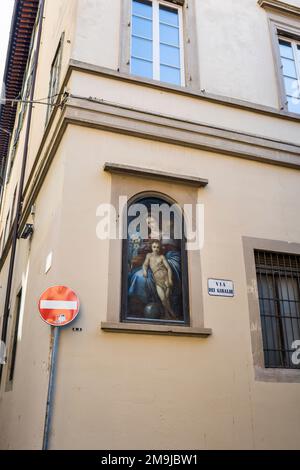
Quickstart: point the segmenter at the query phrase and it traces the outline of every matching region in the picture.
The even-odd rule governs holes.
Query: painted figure
[[[175,319],[176,317],[171,307],[170,300],[170,292],[173,286],[172,275],[172,270],[165,256],[161,254],[161,246],[160,241],[156,240],[151,243],[152,253],[147,254],[145,261],[143,265],[143,274],[146,279],[148,275],[149,266],[152,272],[157,292],[165,311],[166,319]]]
[[[182,264],[181,239],[174,239],[174,221],[172,217],[166,220],[155,214],[153,207],[162,206],[163,201],[156,198],[139,199],[139,203],[145,205],[148,210],[148,214],[143,221],[144,225],[130,226],[136,216],[128,216],[128,226],[132,232],[128,231],[127,254],[127,293],[125,318],[131,320],[137,319],[139,320],[163,322],[168,321],[184,322],[182,283]]]

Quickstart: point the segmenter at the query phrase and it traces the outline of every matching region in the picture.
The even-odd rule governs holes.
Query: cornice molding
[[[138,137],[212,152],[218,155],[224,154],[231,157],[236,157],[300,170],[300,146],[248,134],[235,132],[231,130],[209,126],[196,122],[190,122],[156,114],[133,108],[129,108],[111,103],[101,102],[70,96],[66,102],[51,138],[50,145],[46,144],[49,126],[39,149],[36,160],[28,180],[24,194],[24,207],[20,230],[26,222],[31,207],[42,185],[53,158],[66,130],[69,125],[75,125],[113,132],[118,134]]]
[[[181,120],[170,116],[152,113],[140,109],[130,108],[106,102],[95,102],[86,98],[82,99],[71,97],[60,107],[56,107],[49,120],[24,190],[24,204],[20,227],[21,231],[30,213],[31,207],[39,192],[58,147],[68,126],[75,125],[106,130],[117,133],[139,137],[212,152],[217,156],[221,154],[295,169],[300,171],[300,146],[259,136],[206,125],[198,122]],[[78,62],[71,61],[60,91],[63,92],[69,81],[74,70],[104,76],[114,79],[122,79],[145,86],[144,81],[127,76],[119,77],[117,72]],[[300,117],[285,115],[274,111],[272,112],[230,102],[223,102],[215,98],[209,98],[213,101],[229,106],[239,106],[254,112],[262,112],[277,118],[286,118],[297,122]],[[9,238],[0,260],[0,268],[4,264],[10,245]],[[169,91],[181,92],[187,95],[192,94],[165,87]],[[163,88],[149,83],[157,88]],[[208,97],[195,96],[204,99]]]
[[[299,17],[300,19],[300,7],[278,0],[258,0],[258,5],[263,8],[268,9],[274,10],[278,12]]]
[[[80,125],[143,138],[199,149],[230,156],[293,168],[300,170],[300,146],[255,135],[238,132],[224,128],[215,127],[198,122],[182,120],[166,115],[151,113],[140,109],[127,107],[103,101],[95,101],[91,99],[71,95],[66,106],[65,117],[69,124]]]
[[[125,175],[144,178],[176,183],[194,187],[198,188],[202,188],[208,186],[208,180],[194,176],[176,174],[168,172],[164,172],[158,169],[155,170],[153,169],[137,167],[126,165],[107,162],[104,166],[104,171],[115,174]]]
[[[251,112],[252,112],[286,120],[290,120],[294,122],[300,122],[300,115],[264,105],[238,99],[201,91],[196,91],[180,86],[167,84],[153,80],[134,76],[111,69],[100,66],[71,59],[68,71],[64,82],[65,86],[68,82],[73,72],[85,73],[113,80],[123,81],[138,86],[153,88],[159,91],[165,91],[171,93],[193,98],[204,101],[232,108],[236,108]]]
[[[70,96],[63,106],[63,110],[56,109],[50,119],[25,188],[23,211],[19,229],[21,231],[30,213],[32,205],[36,199],[46,177],[51,164],[68,126],[74,125],[97,129],[166,143],[213,152],[216,157],[223,154],[232,157],[236,157],[300,170],[300,146],[259,136],[206,125],[198,122],[181,120],[165,115],[150,113],[144,110],[133,108],[129,108],[112,103],[95,101],[90,99]],[[9,239],[0,262],[0,268],[4,264],[10,245]],[[194,175],[200,181],[205,185],[206,181]],[[55,118],[58,111],[60,113],[58,119]],[[175,175],[165,175],[169,177]]]

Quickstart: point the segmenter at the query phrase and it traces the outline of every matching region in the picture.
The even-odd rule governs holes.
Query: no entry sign
[[[41,317],[46,323],[52,326],[64,326],[72,322],[78,314],[80,305],[78,297],[73,290],[65,286],[55,286],[49,288],[41,295],[38,306]]]

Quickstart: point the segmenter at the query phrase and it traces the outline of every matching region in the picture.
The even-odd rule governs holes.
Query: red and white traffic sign
[[[75,319],[79,312],[80,304],[79,299],[73,290],[64,286],[55,286],[49,288],[41,295],[38,306],[41,317],[46,323],[52,326],[64,326],[70,323]]]

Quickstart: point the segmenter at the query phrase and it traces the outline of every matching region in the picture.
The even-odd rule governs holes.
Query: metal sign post
[[[52,347],[50,363],[49,381],[47,398],[46,411],[45,422],[44,427],[43,446],[43,450],[48,450],[48,447],[51,429],[51,423],[53,407],[53,403],[55,383],[56,367],[57,357],[58,351],[59,337],[60,327],[52,327]]]
[[[41,295],[38,306],[42,320],[51,326],[51,339],[52,347],[50,361],[49,380],[47,398],[45,419],[43,439],[43,450],[48,450],[49,446],[49,442],[51,435],[51,426],[54,402],[55,388],[56,371],[58,351],[60,328],[69,324],[76,318],[79,312],[79,299],[73,290],[64,286],[55,286],[49,288]]]

